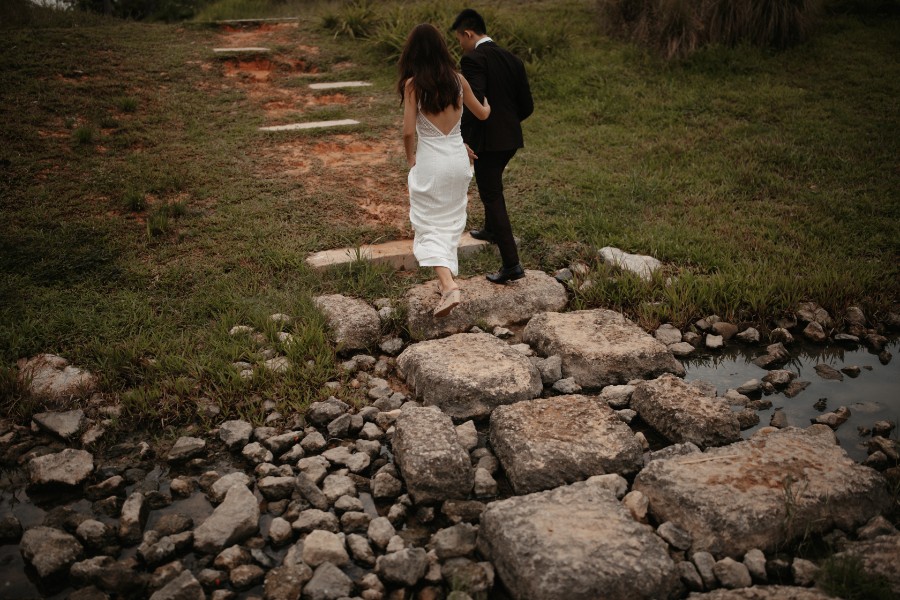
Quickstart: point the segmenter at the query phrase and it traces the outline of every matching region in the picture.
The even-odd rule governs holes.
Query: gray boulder
[[[411,288],[406,294],[407,320],[408,329],[416,339],[430,339],[444,335],[468,331],[477,324],[487,324],[491,329],[524,322],[538,312],[563,310],[567,303],[567,295],[564,286],[542,271],[528,270],[525,277],[509,285],[499,286],[491,283],[481,276],[459,281],[462,292],[462,302],[445,318],[434,318],[433,311],[440,297],[436,292],[434,281]]]
[[[336,566],[328,562],[326,562],[317,567],[312,577],[306,585],[303,591],[303,600],[336,600],[350,596],[354,586],[353,581]]]
[[[635,274],[643,280],[648,281],[652,278],[653,273],[662,267],[662,263],[657,259],[651,256],[634,254],[627,253],[617,248],[608,246],[601,248],[599,252],[600,256],[605,263]]]
[[[210,554],[217,553],[227,546],[238,543],[257,532],[260,512],[257,500],[251,491],[244,484],[235,484],[228,491],[223,502],[212,513],[194,532],[194,548],[199,551]]]
[[[430,407],[412,407],[403,411],[396,423],[392,444],[395,460],[405,480],[409,493],[416,503],[438,501],[455,498],[465,498],[471,490],[474,483],[474,474],[468,454],[460,443],[451,419],[436,408]]]
[[[524,494],[552,488],[606,473],[635,473],[642,467],[642,450],[632,431],[604,401],[580,395],[568,395],[551,398],[531,400],[497,408],[490,418],[490,442],[516,494]]]
[[[31,484],[37,486],[76,486],[81,484],[94,470],[93,456],[87,451],[68,448],[57,453],[37,457],[28,462],[28,466]]]
[[[607,488],[589,482],[581,482],[551,490],[494,502],[482,513],[478,541],[479,551],[493,562],[500,577],[515,600],[539,600],[553,598],[572,600],[666,598],[676,589],[678,578],[674,563],[668,555],[666,544],[648,526],[639,524]]]
[[[301,596],[304,585],[311,579],[313,572],[307,565],[300,563],[296,565],[283,565],[270,570],[265,577],[264,585],[265,599],[270,600],[298,600]]]
[[[380,338],[380,318],[374,308],[362,300],[348,297],[338,294],[313,297],[313,302],[325,316],[328,324],[332,340],[338,347],[339,351],[345,352],[365,349],[377,345]]]
[[[76,435],[83,428],[85,417],[84,412],[80,409],[60,412],[46,412],[35,414],[32,418],[41,428],[67,440]]]
[[[253,430],[252,424],[242,420],[231,420],[223,423],[219,429],[219,437],[229,449],[233,450],[248,444]]]
[[[701,447],[722,445],[736,441],[741,439],[739,422],[727,403],[717,398],[710,398],[699,392],[697,388],[672,375],[666,374],[654,380],[638,383],[632,396],[630,405],[646,423],[673,443],[691,442]]]
[[[42,397],[59,400],[65,400],[75,396],[88,395],[95,390],[97,383],[96,377],[91,373],[69,365],[68,361],[61,357],[51,354],[41,354],[28,359],[20,359],[17,364],[19,382],[27,388],[32,395]]]
[[[543,387],[539,372],[529,359],[492,335],[482,334],[458,334],[443,339],[426,341],[409,346],[397,359],[398,370],[426,406],[436,406],[456,420],[486,418],[496,406],[533,398],[539,395]]]
[[[189,570],[184,570],[177,576],[160,589],[150,596],[150,600],[204,600],[206,596],[201,585]]]
[[[25,531],[20,541],[20,550],[25,561],[32,565],[39,576],[43,579],[67,574],[69,568],[83,556],[83,547],[74,536],[54,528],[48,527],[35,527]]]
[[[524,341],[544,356],[559,355],[562,360],[562,373],[564,377],[574,377],[575,381],[584,388],[599,388],[609,385],[627,384],[631,379],[656,377],[664,373],[684,374],[684,368],[662,344],[618,312],[602,309],[561,313],[549,312],[538,314],[529,322],[524,331]]]
[[[883,511],[890,503],[884,478],[877,472],[850,459],[837,443],[833,432],[825,426],[814,425],[806,429],[761,430],[748,440],[703,452],[651,461],[636,477],[633,487],[649,499],[650,512],[657,522],[671,521],[692,535],[694,551],[706,551],[719,556],[726,555],[738,559],[753,548],[771,551],[802,535],[825,532],[838,528],[848,532]]]
[[[201,455],[206,447],[205,440],[199,438],[183,436],[178,438],[170,450],[167,459],[170,462],[182,462]]]
[[[427,552],[422,548],[409,548],[381,556],[376,560],[375,573],[384,581],[409,587],[416,585],[425,574],[428,564]]]

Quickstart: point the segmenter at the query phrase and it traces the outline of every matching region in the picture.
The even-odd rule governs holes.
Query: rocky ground
[[[515,284],[498,287],[476,278],[462,282],[464,302],[447,320],[429,316],[438,299],[433,282],[411,289],[404,300],[410,340],[381,336],[381,325],[398,307],[335,295],[316,298],[345,361],[346,381],[328,383],[336,395],[311,405],[306,415],[270,414],[263,427],[235,419],[157,447],[139,441],[89,453],[116,407],[83,402],[83,409],[35,414],[30,428],[4,422],[0,442],[9,487],[27,486],[28,495],[47,512],[24,524],[4,506],[0,526],[2,544],[17,544],[32,579],[48,598],[244,598],[334,600],[342,598],[516,598],[827,598],[814,584],[820,565],[795,552],[804,542],[826,544],[841,557],[857,557],[870,577],[884,577],[899,595],[900,536],[889,518],[900,482],[898,446],[888,422],[872,423],[869,459],[857,464],[838,446],[833,432],[847,416],[845,407],[826,414],[805,430],[774,422],[743,441],[740,431],[758,423],[757,410],[771,406],[768,395],[803,383],[785,366],[794,335],[825,343],[865,344],[889,360],[883,336],[857,308],[842,316],[842,332],[822,308],[805,303],[762,344],[760,332],[708,317],[684,332],[666,325],[649,335],[619,313],[603,309],[567,312],[566,269],[555,278],[534,270]],[[718,390],[701,382],[685,383],[678,356],[737,342],[761,347],[756,362],[770,373],[735,390]],[[56,357],[42,355],[18,365],[36,395],[88,395],[94,378]],[[370,403],[358,408],[339,399],[344,385],[364,391]],[[237,323],[231,334],[258,341],[261,334]],[[275,371],[291,367],[286,357],[270,355],[266,364]],[[288,329],[288,315],[272,315]]]

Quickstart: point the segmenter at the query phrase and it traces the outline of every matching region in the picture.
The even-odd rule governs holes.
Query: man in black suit
[[[491,106],[491,113],[487,120],[480,121],[467,111],[463,112],[461,127],[463,138],[475,158],[474,167],[476,183],[485,209],[485,224],[483,229],[471,231],[471,235],[477,239],[490,241],[498,245],[503,263],[499,272],[486,275],[490,281],[500,284],[524,277],[525,273],[520,263],[507,211],[503,190],[502,175],[507,165],[518,149],[524,147],[521,122],[532,114],[534,106],[525,69],[521,60],[495,43],[487,36],[485,23],[480,14],[471,9],[465,9],[457,17],[452,27],[464,53],[460,62],[461,70],[480,102],[486,95]]]

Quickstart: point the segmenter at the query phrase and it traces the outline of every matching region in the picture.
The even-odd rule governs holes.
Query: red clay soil
[[[279,176],[300,180],[307,189],[335,189],[362,209],[351,216],[355,222],[362,217],[368,225],[391,228],[403,236],[412,236],[408,218],[408,194],[402,165],[403,149],[398,135],[386,141],[367,139],[361,134],[336,131],[330,136],[291,136],[262,146],[259,150],[267,159],[262,164],[270,165],[266,177]],[[217,61],[228,80],[227,87],[241,87],[249,100],[261,108],[269,124],[283,124],[303,118],[304,110],[323,106],[350,104],[351,100],[345,93],[317,94],[305,87],[279,85],[289,76],[296,77],[298,73],[315,73],[309,60],[319,54],[317,48],[296,43],[296,24],[284,23],[245,27],[224,27],[219,47],[268,47],[291,48],[283,53],[254,58],[231,58]]]

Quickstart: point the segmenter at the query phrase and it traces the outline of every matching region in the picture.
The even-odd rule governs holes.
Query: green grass
[[[281,143],[329,141],[330,131],[266,136],[256,130],[267,119],[257,101],[223,75],[224,64],[209,50],[220,43],[219,29],[121,22],[88,15],[33,13],[3,29],[0,43],[0,211],[0,412],[22,417],[35,408],[12,379],[15,360],[42,352],[54,352],[101,375],[101,393],[124,406],[123,424],[159,427],[205,419],[202,406],[207,400],[221,407],[222,417],[263,418],[262,403],[274,400],[281,411],[298,410],[330,393],[322,384],[342,376],[310,296],[338,291],[366,298],[399,297],[410,284],[429,278],[429,272],[399,273],[358,262],[323,274],[310,272],[303,260],[309,251],[388,240],[398,234],[391,226],[366,224],[342,182],[320,186],[282,175]],[[602,37],[591,3],[559,0],[528,4],[492,3],[489,24],[500,42],[519,48],[527,60],[537,108],[525,125],[526,147],[515,156],[506,177],[507,198],[525,266],[552,271],[578,259],[593,266],[592,285],[575,295],[575,307],[616,307],[648,327],[665,320],[681,325],[708,314],[765,325],[804,298],[818,301],[835,315],[854,302],[875,317],[898,299],[898,109],[898,19],[861,20],[853,16],[833,16],[809,43],[780,54],[745,48],[704,50],[685,62],[665,63],[641,49]],[[297,110],[302,118],[364,117],[353,131],[365,141],[399,137],[399,111],[389,47],[379,47],[379,38],[337,37],[322,22],[342,5],[240,1],[212,3],[196,20],[302,15],[294,40],[315,48],[316,74],[276,74],[278,87],[300,90],[312,79],[365,78],[375,86],[347,93],[348,104]],[[278,311],[296,317],[289,331],[301,341],[286,351],[295,365],[287,374],[273,375],[262,369],[261,347],[227,334],[232,325],[247,324],[267,333],[267,316]],[[655,256],[666,263],[665,273],[648,283],[598,264],[596,249],[608,245]],[[428,2],[405,4],[411,14],[429,14],[445,29],[458,7]],[[486,253],[462,260],[463,277],[496,268],[496,258]],[[254,377],[244,381],[230,364],[240,359],[254,364]],[[383,168],[402,182],[405,172],[400,154]],[[377,3],[378,18],[398,14],[398,4]],[[481,207],[473,193],[471,225],[481,225]]]

